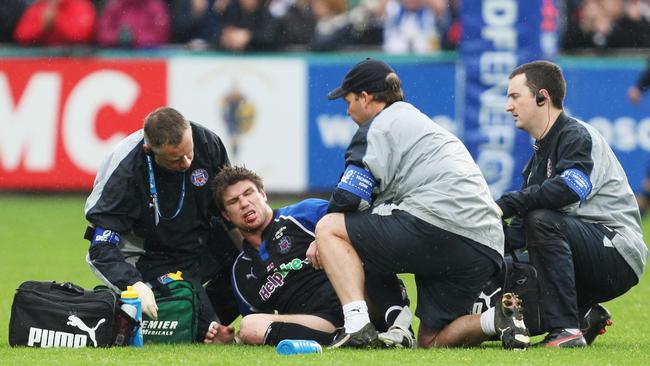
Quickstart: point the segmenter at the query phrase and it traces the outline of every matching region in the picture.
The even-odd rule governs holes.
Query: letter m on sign
[[[20,94],[16,88],[16,83],[10,84],[8,74],[0,71],[0,170],[12,171],[18,168],[23,161],[25,171],[38,172],[48,171],[54,164],[56,144],[56,134],[60,103],[61,77],[55,72],[40,72],[32,74],[24,86]]]

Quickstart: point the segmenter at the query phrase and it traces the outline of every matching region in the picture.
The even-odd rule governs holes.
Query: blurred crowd
[[[566,0],[566,27],[563,33],[561,47],[566,50],[585,48],[645,48],[650,47],[650,0]]]
[[[389,53],[422,53],[456,49],[463,34],[460,14],[461,0],[1,0],[0,5],[0,43],[14,43],[26,46],[88,45],[112,48],[155,48],[169,45],[185,47],[196,50],[212,49],[236,52],[301,50],[308,51],[326,51],[364,47],[380,49]],[[650,0],[559,0],[561,47],[566,50],[585,48],[625,48],[650,47]]]
[[[181,45],[193,49],[215,49],[235,52],[289,50],[324,51],[366,45],[374,47],[383,46],[387,52],[400,53],[411,52],[422,53],[455,48],[459,41],[460,31],[458,12],[459,0],[2,0],[0,4],[0,43],[15,43],[26,46],[93,45],[100,47],[153,48],[168,45]]]

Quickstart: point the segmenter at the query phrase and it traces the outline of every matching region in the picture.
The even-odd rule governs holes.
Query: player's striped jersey
[[[274,218],[262,234],[262,242],[258,251],[248,243],[244,242],[243,250],[233,265],[233,288],[240,301],[242,315],[254,312],[277,312],[282,314],[303,313],[303,305],[313,301],[312,297],[321,295],[313,290],[326,286],[331,287],[324,271],[314,269],[306,258],[306,251],[313,240],[316,223],[326,213],[328,202],[320,199],[309,199],[274,211]],[[334,301],[331,306],[336,309],[341,305]]]

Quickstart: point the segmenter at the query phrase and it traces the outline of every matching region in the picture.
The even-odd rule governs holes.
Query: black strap
[[[83,296],[85,293],[85,289],[81,287],[70,282],[61,283],[53,282],[52,283],[50,287],[52,288],[50,289],[54,289],[70,293],[74,295],[76,295]]]
[[[93,237],[95,229],[95,228],[91,226],[87,226],[83,238],[92,242]]]
[[[502,222],[504,234],[504,251],[506,251],[512,258],[514,262],[520,263],[520,261],[515,251],[509,241],[507,235],[506,230],[509,224],[504,220],[502,218]]]

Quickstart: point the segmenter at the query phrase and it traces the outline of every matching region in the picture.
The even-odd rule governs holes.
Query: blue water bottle
[[[305,354],[312,353],[321,353],[322,349],[321,345],[317,342],[312,340],[294,340],[287,339],[280,341],[276,348],[276,352],[281,355]]]
[[[136,311],[136,317],[135,315],[136,324],[132,333],[131,340],[129,344],[135,347],[143,347],[144,344],[141,327],[142,317],[142,310],[141,301],[139,298],[139,293],[133,290],[132,286],[128,286],[126,290],[121,292],[121,300],[123,304],[127,304],[135,307]]]

